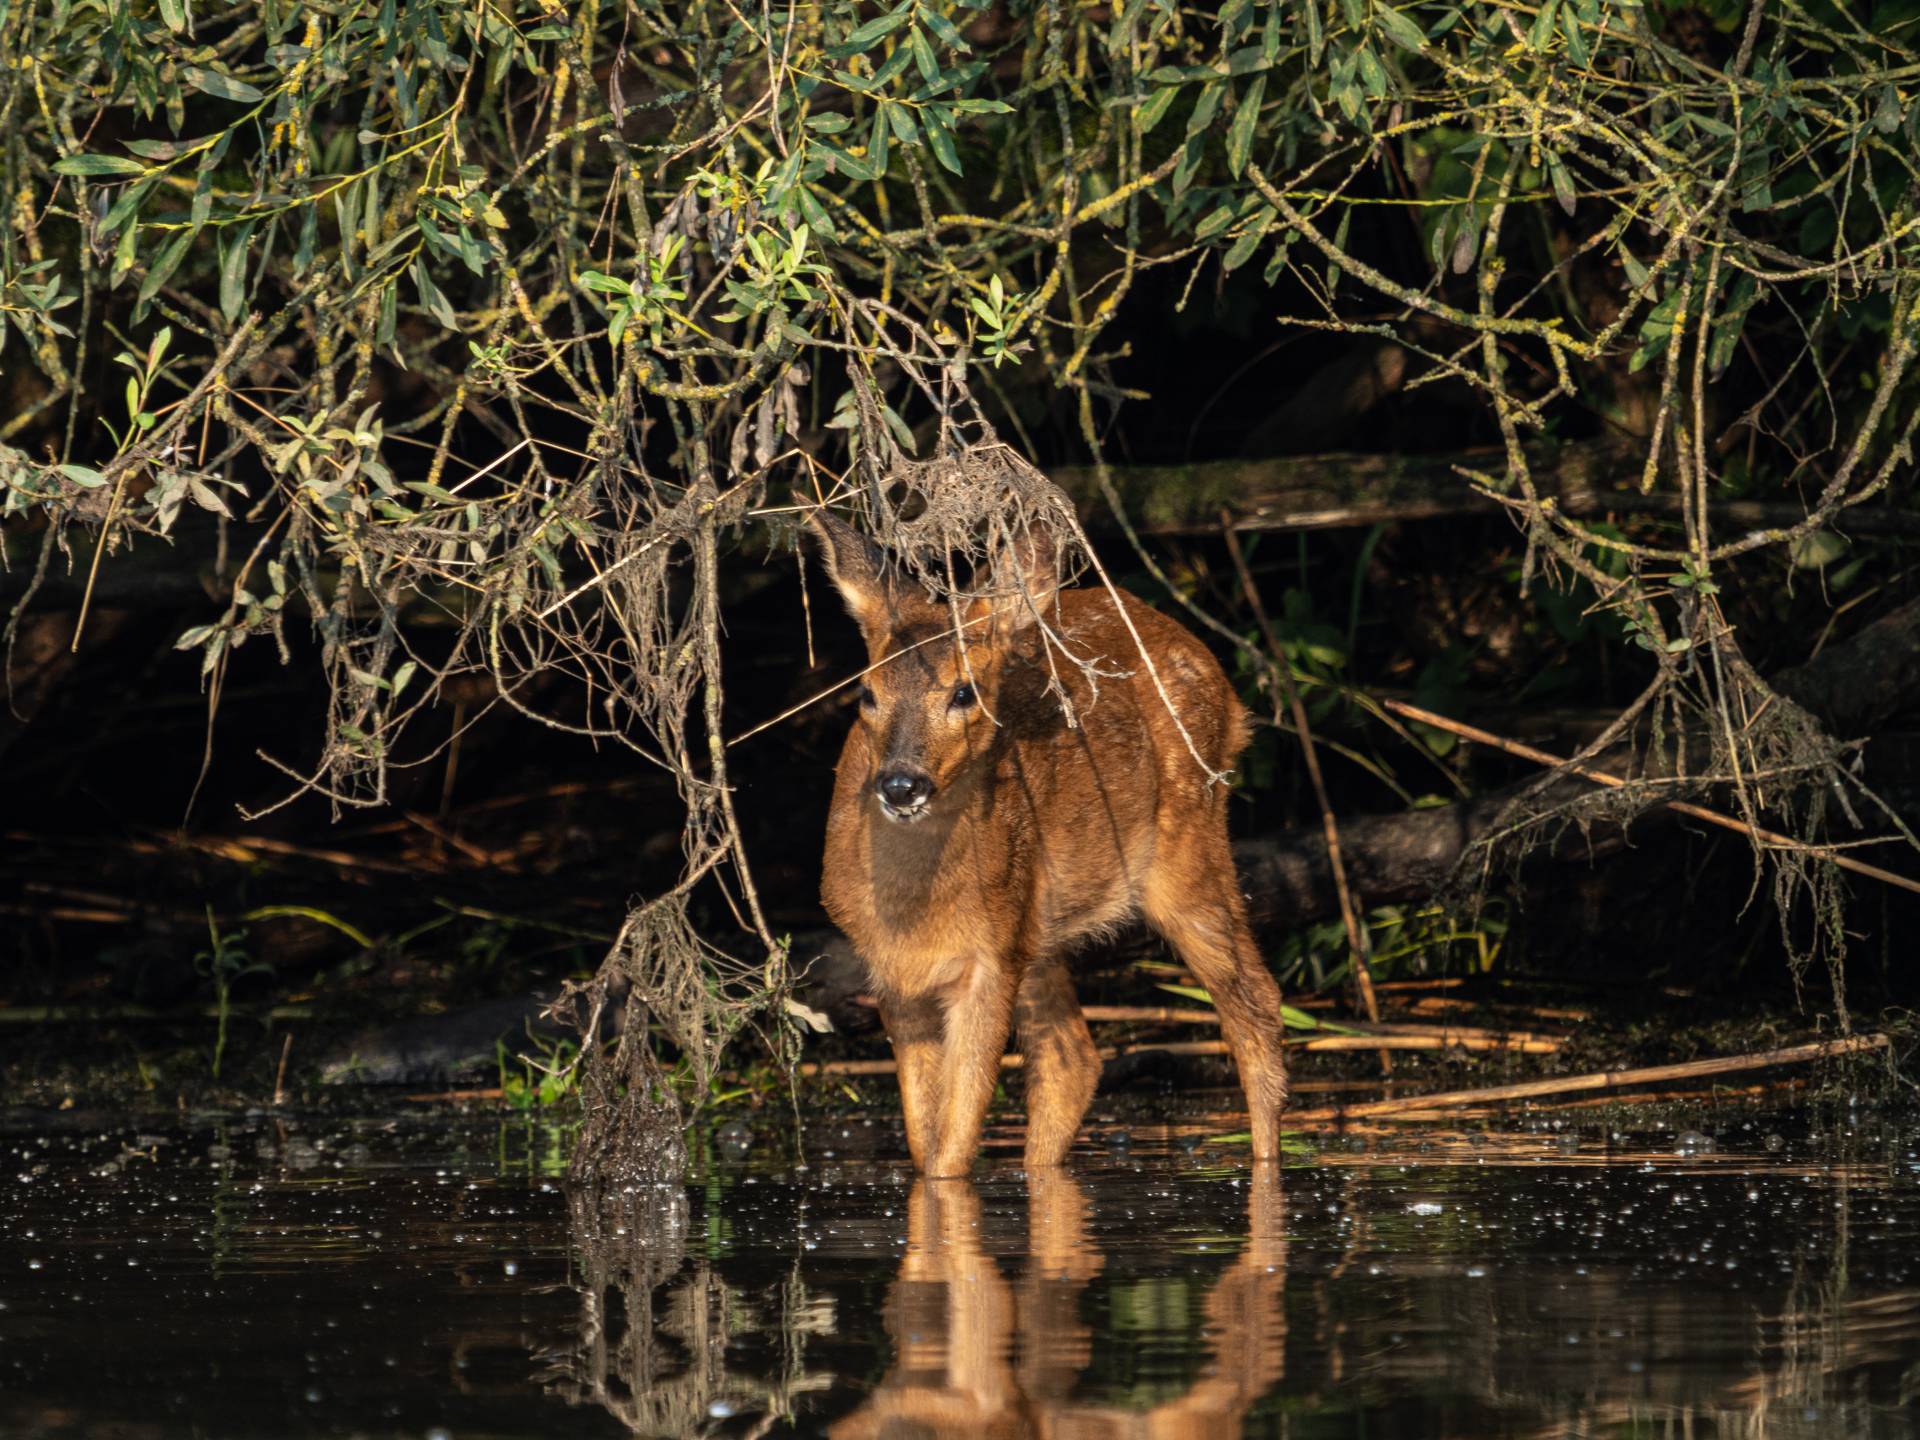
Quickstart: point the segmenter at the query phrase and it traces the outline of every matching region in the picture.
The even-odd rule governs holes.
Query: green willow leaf
[[[226,73],[196,66],[183,66],[180,71],[181,79],[194,88],[214,97],[238,102],[255,103],[265,99],[264,93],[255,87]]]
[[[860,26],[847,37],[845,45],[859,48],[854,53],[859,53],[902,26],[912,16],[913,6],[910,1],[890,13],[873,19]]]
[[[1135,110],[1135,125],[1143,136],[1151,132],[1164,118],[1178,94],[1178,87],[1168,86],[1158,90]]]
[[[157,259],[151,263],[148,273],[139,290],[136,302],[136,314],[140,313],[172,275],[184,258],[197,232],[193,229],[179,230],[161,251]]]
[[[944,16],[931,6],[926,6],[919,11],[919,20],[929,28],[940,41],[951,49],[965,53],[971,48],[966,42],[958,29]]]
[[[1204,88],[1189,119],[1186,132],[1189,137],[1199,136],[1210,126],[1221,105],[1228,87],[1225,80],[1217,78]]]
[[[1243,173],[1251,152],[1267,77],[1257,75],[1240,98],[1227,138],[1227,155],[1230,171],[1237,179]]]
[[[910,31],[908,43],[916,66],[923,80],[930,85],[940,80],[941,71],[924,31],[916,27]]]
[[[447,330],[458,330],[457,317],[450,303],[436,285],[420,260],[416,258],[412,264],[411,272],[423,307]]]
[[[219,303],[223,318],[230,324],[237,320],[244,306],[246,297],[245,283],[251,238],[255,227],[254,222],[248,222],[221,237],[221,251]]]
[[[157,175],[125,187],[100,225],[99,232],[103,237],[118,233],[139,210],[159,178]]]
[[[1555,31],[1555,21],[1557,13],[1557,0],[1544,0],[1528,35],[1528,47],[1537,52],[1544,52],[1549,46]]]
[[[1570,6],[1562,10],[1560,22],[1561,32],[1566,42],[1569,59],[1579,68],[1586,69],[1591,65],[1592,57],[1582,22]]]
[[[1555,196],[1563,211],[1569,216],[1573,216],[1577,203],[1577,192],[1567,167],[1558,155],[1550,155],[1549,160],[1549,172]]]
[[[815,140],[812,145],[828,159],[830,171],[860,181],[869,181],[875,178],[874,173],[865,160],[854,156],[846,151],[823,141]]]
[[[128,150],[145,159],[164,162],[174,160],[204,144],[204,140],[176,141],[153,139],[130,139],[122,142]]]
[[[951,123],[937,107],[928,107],[923,118],[923,130],[929,147],[941,165],[955,175],[963,174],[951,133],[947,127]]]
[[[1265,237],[1265,228],[1249,227],[1234,242],[1222,259],[1222,271],[1230,273],[1246,262],[1254,254]]]
[[[1194,228],[1193,235],[1196,240],[1204,240],[1226,229],[1232,222],[1237,212],[1236,207],[1230,202],[1218,206]]]
[[[90,178],[139,176],[147,173],[148,167],[137,161],[118,156],[98,154],[81,154],[60,158],[52,167],[55,173],[68,176]]]
[[[1417,52],[1423,48],[1426,42],[1426,36],[1416,24],[1400,11],[1387,6],[1381,6],[1374,11],[1374,22],[1388,37],[1403,48]]]

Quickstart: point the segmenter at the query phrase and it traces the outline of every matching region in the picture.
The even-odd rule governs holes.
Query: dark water
[[[728,1134],[704,1151],[696,1184],[594,1204],[562,1186],[563,1136],[516,1120],[225,1120],[147,1134],[109,1128],[0,1135],[0,1432],[10,1436],[829,1434],[845,1436],[1914,1436],[1920,1391],[1920,1126],[1878,1115],[1825,1127],[1732,1117],[1704,1137],[1583,1131],[1310,1139],[1280,1173],[1251,1178],[1229,1146],[1140,1135],[1130,1147],[1091,1146],[1071,1171],[1040,1182],[991,1164],[971,1183],[913,1184],[883,1123],[816,1131],[805,1169]]]

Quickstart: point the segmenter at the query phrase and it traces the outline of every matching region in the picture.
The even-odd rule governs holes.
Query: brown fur
[[[884,553],[842,522],[819,518],[829,569],[868,641],[871,697],[843,748],[826,839],[822,899],[866,964],[897,1059],[908,1138],[916,1166],[932,1176],[964,1175],[972,1163],[1010,1029],[1016,1022],[1027,1062],[1028,1167],[1059,1165],[1076,1135],[1102,1068],[1063,960],[1074,943],[1143,915],[1212,993],[1248,1099],[1255,1159],[1274,1159],[1287,1092],[1278,989],[1251,938],[1227,840],[1225,787],[1207,782],[1155,690],[1113,596],[1101,589],[1059,589],[1050,548],[1027,556],[1027,595],[974,604],[961,639],[951,636],[951,612],[887,571]],[[1213,656],[1179,624],[1126,595],[1120,598],[1196,747],[1214,770],[1226,770],[1248,741],[1248,717]],[[910,823],[888,816],[875,791],[881,775],[898,771],[931,780],[932,797]],[[1047,655],[1036,616],[1044,616],[1076,657],[1101,661],[1097,686],[1068,658]],[[1073,726],[1049,686],[1057,680],[1072,702]],[[962,683],[975,689],[977,704],[954,704]]]

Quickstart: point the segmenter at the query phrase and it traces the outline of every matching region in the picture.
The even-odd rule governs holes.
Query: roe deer
[[[823,903],[865,963],[897,1061],[908,1142],[917,1168],[932,1176],[962,1175],[972,1166],[1010,1028],[1016,1021],[1026,1069],[1027,1167],[1054,1167],[1067,1155],[1102,1069],[1065,964],[1072,943],[1143,915],[1212,995],[1248,1101],[1254,1159],[1275,1160],[1288,1088],[1281,1045],[1281,995],[1250,934],[1227,837],[1225,792],[1195,761],[1145,668],[1119,608],[1122,604],[1200,757],[1223,772],[1246,745],[1249,719],[1217,661],[1186,628],[1128,595],[1061,586],[1052,542],[1029,543],[1005,572],[1024,576],[1025,593],[972,601],[956,636],[952,612],[891,565],[880,546],[824,512],[815,512],[828,570],[864,635],[872,663],[839,764],[824,850]],[[1070,658],[1046,655],[1043,615],[1073,656],[1102,661],[1097,688]],[[1052,683],[1065,687],[1077,723],[1069,725]]]

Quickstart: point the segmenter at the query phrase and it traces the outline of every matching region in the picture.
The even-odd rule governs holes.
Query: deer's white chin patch
[[[927,817],[930,811],[930,800],[923,800],[911,806],[903,808],[895,806],[883,799],[877,799],[876,803],[883,816],[894,823],[905,824],[917,823]]]

